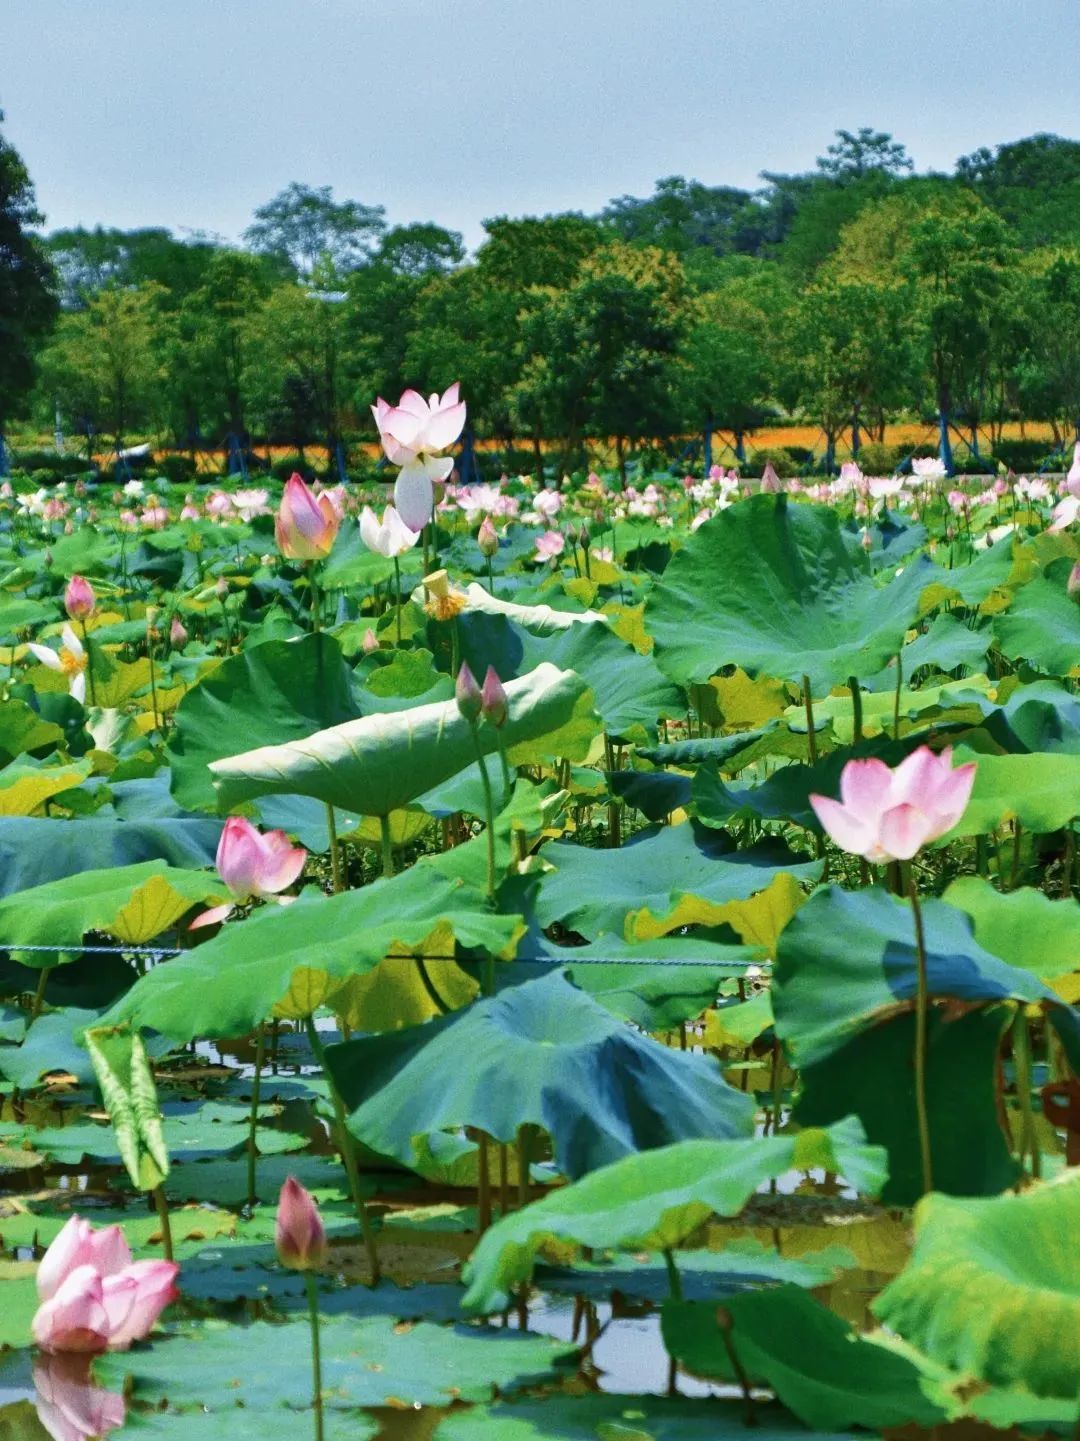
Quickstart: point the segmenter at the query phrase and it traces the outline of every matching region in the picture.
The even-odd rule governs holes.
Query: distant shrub
[[[995,443],[995,455],[1000,462],[1017,474],[1038,471],[1044,467],[1054,470],[1068,469],[1069,455],[1057,456],[1051,461],[1052,448],[1046,441],[1027,439],[1003,439]]]
[[[805,462],[797,462],[790,447],[770,447],[753,451],[747,464],[739,469],[746,478],[760,478],[767,462],[771,462],[779,478],[789,479],[797,475]]]
[[[908,453],[904,447],[876,442],[872,442],[863,445],[859,450],[858,463],[863,473],[870,476],[887,476],[893,474],[897,467]]]
[[[18,455],[16,462],[19,469],[36,476],[38,484],[51,484],[60,479],[75,478],[86,474],[90,470],[84,457],[73,455],[61,455],[54,451],[26,451]],[[52,478],[48,479],[43,478],[46,474]]]
[[[965,451],[961,454],[954,453],[954,473],[963,476],[994,474],[997,470],[997,459],[987,451],[982,451],[977,457]]]

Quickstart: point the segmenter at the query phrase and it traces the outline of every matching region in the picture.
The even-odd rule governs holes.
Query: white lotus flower
[[[372,507],[364,506],[360,518],[360,531],[363,542],[368,549],[388,559],[399,557],[414,546],[419,538],[419,532],[412,529],[404,523],[393,505],[388,505],[384,510],[381,525]]]
[[[83,646],[71,625],[65,625],[61,633],[61,646],[59,653],[44,645],[29,643],[28,649],[38,661],[49,669],[67,675],[69,682],[69,694],[81,704],[85,702],[87,656]]]

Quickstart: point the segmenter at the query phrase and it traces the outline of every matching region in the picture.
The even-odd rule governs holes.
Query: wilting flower
[[[294,473],[286,483],[276,519],[275,534],[278,547],[283,556],[291,560],[309,561],[325,558],[332,548],[338,532],[340,520],[332,502],[325,494],[317,498],[298,473]]]
[[[71,619],[84,620],[92,614],[96,601],[94,590],[85,578],[76,574],[71,577],[65,590],[64,601],[65,610]]]
[[[947,833],[960,820],[969,801],[977,767],[971,763],[952,768],[950,747],[938,755],[923,745],[909,756],[894,770],[877,758],[851,760],[845,765],[840,778],[841,800],[810,794],[810,803],[830,838],[842,849],[876,863],[911,859],[923,846]]]
[[[96,1353],[107,1349],[123,1350],[149,1333],[161,1312],[178,1295],[173,1283],[179,1269],[173,1262],[149,1260],[133,1263],[127,1242],[118,1225],[95,1232],[85,1220],[73,1215],[47,1250],[37,1271],[37,1289],[41,1303],[31,1325],[34,1340],[44,1351]]]
[[[451,585],[448,574],[444,568],[423,577],[423,584],[427,598],[424,607],[426,613],[435,619],[445,622],[453,619],[465,609],[468,603],[467,595],[458,588]]]
[[[406,390],[394,408],[380,397],[371,408],[385,453],[391,463],[402,467],[395,485],[394,504],[403,521],[413,529],[420,531],[431,515],[434,499],[433,483],[447,480],[453,469],[453,458],[440,454],[460,436],[466,420],[466,405],[459,397],[459,383],[454,383],[440,396],[434,392],[427,401],[415,390]]]
[[[417,543],[419,532],[412,529],[403,522],[392,504],[384,509],[381,525],[374,511],[368,505],[363,508],[359,521],[361,538],[368,549],[386,558],[394,558],[402,555]]]
[[[565,536],[559,531],[546,531],[537,538],[535,549],[534,558],[541,561],[553,560],[563,553],[565,546]]]
[[[275,1246],[280,1263],[290,1269],[304,1271],[316,1269],[325,1262],[327,1251],[325,1231],[313,1196],[291,1175],[284,1184],[280,1194],[275,1227]]]
[[[87,657],[84,647],[70,625],[65,625],[61,632],[61,646],[59,653],[42,644],[28,643],[28,649],[38,661],[51,670],[64,674],[68,678],[70,695],[80,703],[85,703]]]
[[[219,874],[237,904],[256,898],[266,899],[283,891],[300,876],[308,854],[302,847],[293,847],[283,830],[275,830],[263,834],[244,817],[229,817],[222,832],[216,854],[216,863]],[[191,924],[191,930],[224,921],[236,907],[232,904],[224,904],[201,913]]]
[[[51,1354],[45,1353],[34,1358],[33,1379],[36,1391],[35,1404],[38,1420],[53,1441],[94,1441],[124,1424],[126,1412],[124,1397],[95,1384],[90,1375],[90,1356],[67,1353]]]

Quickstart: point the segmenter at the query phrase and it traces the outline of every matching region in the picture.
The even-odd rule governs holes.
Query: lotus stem
[[[247,1162],[247,1202],[249,1209],[253,1210],[257,1203],[257,1176],[256,1172],[257,1156],[256,1133],[261,1087],[261,1071],[264,1063],[265,1045],[265,1027],[261,1023],[257,1030],[256,1051],[252,1087],[252,1096],[250,1114]]]
[[[893,719],[893,734],[894,740],[899,740],[900,716],[900,700],[903,681],[902,653],[898,651],[896,657],[897,675],[894,696]]]
[[[812,691],[809,676],[804,674],[802,678],[802,689],[807,725],[808,751],[811,764],[816,764],[818,756],[813,711]]]
[[[854,676],[849,676],[848,683],[853,705],[853,739],[856,744],[864,740],[862,697],[858,679]]]
[[[326,809],[331,867],[333,894],[339,893],[344,889],[339,841],[337,833],[335,811],[332,804],[326,802]]]
[[[91,705],[97,705],[95,680],[92,653],[89,642],[86,618],[81,618],[80,626],[86,659],[86,672]],[[153,662],[151,656],[151,679],[153,683]]]
[[[314,1016],[309,1014],[306,1021],[307,1031],[312,1050],[323,1072],[334,1109],[338,1143],[346,1173],[352,1198],[361,1229],[373,1287],[378,1284],[381,1275],[373,1225],[362,1194],[353,1138],[347,1127],[344,1103],[326,1063],[325,1049],[318,1034]]]
[[[490,902],[494,901],[496,885],[495,835],[494,821],[495,817],[493,794],[485,757],[480,741],[478,725],[473,721],[471,728],[484,795],[487,849],[487,896]],[[492,987],[484,993],[491,994]]]
[[[315,573],[314,565],[312,565],[308,573],[310,593],[310,615],[312,632],[317,633],[321,630],[320,607],[320,598]]]
[[[394,555],[393,560],[395,583],[396,636],[396,644],[399,649],[402,645],[402,625],[401,621],[402,599],[400,564],[399,556]]]
[[[491,1194],[489,1164],[489,1138],[486,1132],[480,1131],[478,1135],[478,1167],[477,1190],[478,1234],[482,1235],[491,1225]]]
[[[683,1297],[682,1282],[672,1248],[664,1248],[663,1254],[668,1276],[670,1300],[681,1301]]]
[[[501,727],[496,732],[497,745],[502,775],[503,790],[502,809],[508,804],[513,788],[513,782],[507,757]]]
[[[902,862],[907,892],[911,903],[915,929],[917,977],[914,1062],[915,1100],[919,1145],[923,1195],[933,1190],[931,1147],[926,1094],[927,1038],[929,1004],[926,948],[923,920],[911,862]]]
[[[324,1433],[323,1395],[321,1362],[320,1323],[318,1304],[317,1280],[314,1272],[309,1270],[304,1273],[307,1296],[311,1335],[313,1382],[313,1408],[315,1420],[315,1441],[323,1441]]]
[[[52,966],[42,966],[40,971],[29,1018],[27,1030],[39,1016],[44,1002],[44,996]]]
[[[152,1192],[158,1217],[161,1225],[164,1254],[166,1260],[171,1262],[174,1258],[174,1251],[170,1217],[163,1184],[159,1184]]]
[[[1023,1004],[1019,1004],[1013,1023],[1013,1048],[1016,1085],[1021,1117],[1020,1163],[1022,1167],[1025,1155],[1031,1155],[1031,1176],[1036,1179],[1041,1178],[1041,1157],[1031,1100],[1033,1081],[1031,1043],[1028,1021]]]
[[[487,555],[486,560],[486,567],[489,593],[494,599],[495,595],[495,589],[493,576],[492,557]]]
[[[393,850],[389,814],[384,814],[379,816],[382,865],[382,876],[388,879],[392,877],[394,873]]]
[[[742,1392],[745,1408],[744,1424],[749,1427],[756,1426],[757,1420],[755,1412],[750,1381],[736,1350],[733,1338],[734,1324],[730,1312],[722,1306],[717,1309],[716,1317],[717,1323],[729,1362]]]

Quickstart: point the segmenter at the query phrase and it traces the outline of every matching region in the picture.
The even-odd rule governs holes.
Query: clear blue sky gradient
[[[838,126],[892,130],[922,168],[949,168],[962,152],[1044,130],[1080,137],[1080,0],[381,0],[0,0],[0,98],[8,134],[29,164],[49,226],[163,224],[239,237],[256,207],[292,180],[333,186],[337,195],[385,205],[392,223],[429,218],[462,231],[475,246],[484,216],[598,208],[621,193],[647,194],[658,177],[677,173],[752,188],[760,171],[809,169]]]

